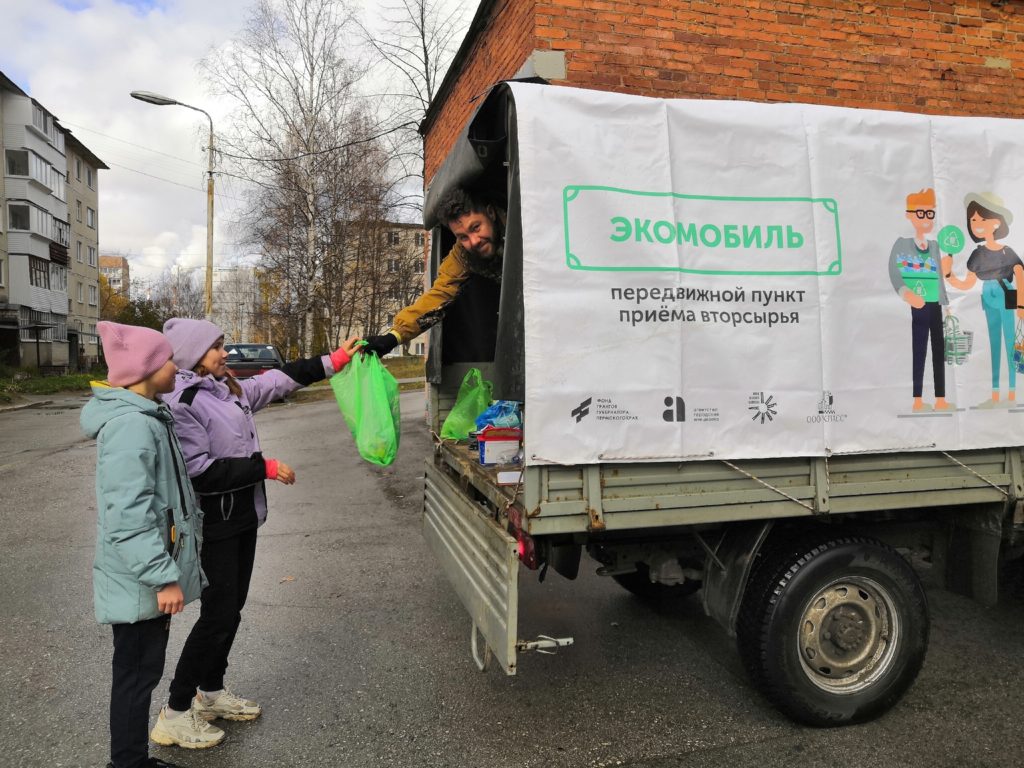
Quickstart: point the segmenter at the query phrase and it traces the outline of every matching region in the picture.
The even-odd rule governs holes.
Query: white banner
[[[954,450],[1022,444],[1024,412],[1014,397],[1018,367],[1024,371],[1015,290],[1024,275],[1024,120],[956,118],[802,105],[655,99],[560,87],[514,84],[522,198],[526,352],[526,457],[532,464],[803,456],[875,451]]]

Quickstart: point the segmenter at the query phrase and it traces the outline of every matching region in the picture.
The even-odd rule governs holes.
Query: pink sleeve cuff
[[[342,348],[339,348],[330,354],[330,360],[335,373],[339,372],[350,362],[351,358]]]
[[[276,480],[278,475],[278,460],[274,459],[265,458],[266,479],[271,480]]]

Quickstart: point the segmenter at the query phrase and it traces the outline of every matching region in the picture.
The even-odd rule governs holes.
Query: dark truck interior
[[[426,369],[427,381],[440,385],[442,367],[455,363],[494,363],[491,372],[494,398],[524,401],[524,356],[522,254],[522,236],[518,163],[516,147],[515,106],[509,89],[502,83],[491,89],[463,131],[446,160],[431,181],[424,202],[424,226],[432,232],[430,265],[431,279],[436,277],[439,264],[454,244],[454,238],[447,226],[436,218],[438,202],[453,186],[462,186],[507,211],[501,285],[487,278],[472,276],[457,300],[447,310],[443,321],[431,333]]]

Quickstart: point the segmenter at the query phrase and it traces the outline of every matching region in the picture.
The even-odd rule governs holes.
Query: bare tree
[[[378,33],[365,24],[360,25],[365,42],[396,76],[388,82],[391,87],[380,94],[393,111],[391,124],[403,127],[391,137],[391,151],[405,178],[419,180],[419,190],[423,187],[424,161],[422,141],[417,129],[423,119],[452,60],[462,31],[462,10],[458,0],[389,0],[377,6],[382,22],[382,28]],[[419,211],[422,204],[422,194],[411,201]]]
[[[196,271],[184,270],[179,267],[166,268],[157,278],[147,282],[139,282],[138,287],[141,294],[152,304],[159,315],[165,318],[178,317],[203,318],[205,305],[204,291],[198,280]]]
[[[314,345],[314,332],[325,337],[337,337],[336,323],[325,296],[345,289],[324,269],[336,222],[351,204],[340,194],[351,186],[353,149],[372,144],[380,130],[370,118],[354,86],[362,72],[344,54],[351,49],[347,35],[352,16],[341,0],[258,0],[240,36],[200,63],[215,93],[233,101],[236,107],[229,130],[221,140],[222,153],[236,174],[253,183],[255,190],[245,222],[250,240],[262,249],[265,271],[280,282],[273,301],[277,311],[286,313],[295,326],[288,329],[288,340],[303,354]]]

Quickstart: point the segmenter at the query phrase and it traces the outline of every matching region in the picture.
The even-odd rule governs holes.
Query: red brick
[[[990,0],[870,0],[857,5],[846,0],[727,0],[673,0],[509,0],[492,7],[493,19],[474,43],[472,53],[454,81],[425,138],[427,178],[434,173],[488,85],[514,73],[533,49],[566,50],[569,85],[650,95],[804,102],[946,114],[982,114],[1024,117],[1024,12],[1013,4],[993,9]],[[1011,70],[983,66],[989,56],[1011,61]]]

